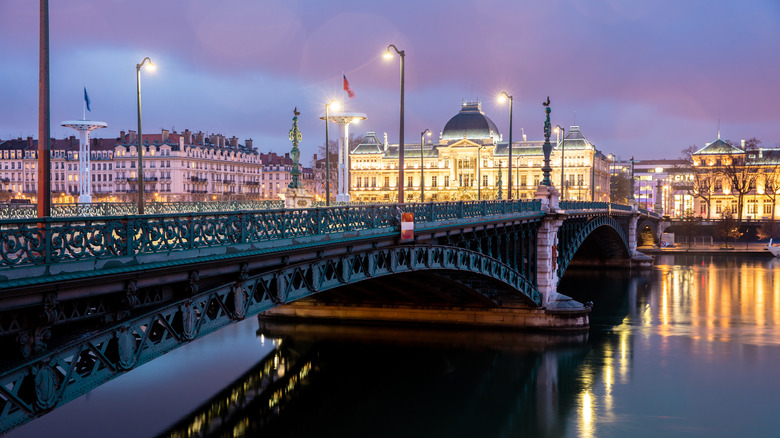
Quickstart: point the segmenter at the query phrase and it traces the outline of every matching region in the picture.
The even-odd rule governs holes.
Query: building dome
[[[460,140],[465,138],[472,140],[480,140],[494,138],[499,140],[499,132],[494,122],[483,113],[479,102],[467,102],[462,105],[460,112],[449,120],[443,129],[441,138],[444,140]]]

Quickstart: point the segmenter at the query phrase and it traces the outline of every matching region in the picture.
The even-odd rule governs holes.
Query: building
[[[691,159],[691,176],[687,184],[678,186],[678,190],[685,190],[695,201],[692,209],[694,214],[706,218],[720,218],[729,209],[734,216],[744,220],[778,218],[776,206],[780,189],[780,148],[765,148],[747,145],[743,139],[739,147],[719,138],[692,154]]]
[[[188,130],[178,133],[163,129],[160,134],[143,134],[143,153],[144,183],[147,202],[280,199],[290,181],[291,160],[288,153],[281,157],[274,153],[260,154],[248,138],[242,146],[236,137],[227,138],[220,134],[194,133]],[[91,176],[91,189],[94,202],[135,202],[138,198],[138,140],[136,132],[131,130],[114,139],[90,138]],[[12,198],[23,198],[37,203],[37,140],[29,138],[0,141],[0,201]],[[51,139],[51,196],[54,203],[71,203],[77,201],[79,194],[78,182],[79,142],[75,135],[63,140]],[[304,182],[313,180],[313,171],[304,168],[302,174]]]
[[[407,202],[418,201],[420,197],[421,176],[424,176],[425,201],[448,201],[490,199],[507,199],[509,184],[508,166],[509,148],[508,141],[504,141],[496,125],[482,110],[479,102],[464,102],[459,112],[448,121],[440,133],[438,142],[428,141],[423,144],[405,144],[404,151],[405,198]],[[566,134],[564,140],[556,142],[551,156],[552,180],[555,187],[561,184],[561,155],[563,151],[566,186],[564,199],[609,201],[609,162],[606,156],[584,137],[578,126],[572,126]],[[350,151],[350,193],[355,201],[368,202],[395,202],[397,198],[399,146],[388,144],[386,133],[382,140],[373,132],[368,132],[361,143]],[[529,141],[524,138],[512,142],[513,199],[532,199],[542,178],[543,154],[543,141]]]
[[[633,191],[634,197],[640,208],[673,217],[683,217],[686,211],[693,208],[693,198],[687,191],[678,189],[691,179],[690,165],[688,161],[680,159],[660,159],[656,160],[633,160],[633,172],[634,176]],[[616,159],[611,171],[612,174],[619,174],[626,178],[630,178],[632,162]]]

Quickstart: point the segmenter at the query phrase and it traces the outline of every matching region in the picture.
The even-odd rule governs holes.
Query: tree
[[[680,229],[682,234],[686,236],[688,247],[690,249],[692,245],[692,241],[701,222],[701,218],[694,216],[693,210],[689,209],[685,212],[685,216],[682,220]]]
[[[332,200],[338,192],[338,154],[339,144],[338,139],[329,139],[328,150],[330,156],[328,157],[330,170],[329,174],[330,184],[330,192]],[[325,145],[323,144],[318,147],[317,160],[312,160],[312,167],[314,170],[314,180],[315,186],[320,187],[324,197],[325,191],[325,184],[327,172],[326,170],[325,149]],[[363,142],[364,138],[361,136],[355,137],[353,133],[349,135],[349,151],[353,150],[356,146]]]
[[[774,221],[775,217],[775,209],[778,191],[780,191],[780,168],[776,165],[768,168],[765,168],[761,174],[764,184],[764,196],[772,203],[770,221]]]
[[[724,176],[730,183],[731,191],[736,192],[737,196],[737,223],[741,224],[744,202],[744,197],[755,187],[756,177],[756,173],[747,166],[745,154],[736,154],[731,151],[727,156],[723,158],[721,170]]]
[[[731,238],[735,240],[742,236],[743,233],[739,231],[739,225],[737,220],[733,216],[732,209],[728,208],[721,214],[721,220],[716,227],[716,231],[720,237],[723,237],[725,241],[725,247],[729,249],[729,239]]]
[[[620,173],[611,175],[610,185],[611,189],[611,201],[617,203],[627,203],[629,193],[631,189],[631,180],[627,175]]]
[[[700,165],[695,165],[693,155],[699,148],[695,145],[691,145],[681,151],[681,158],[689,164],[681,169],[692,173],[692,179],[674,182],[674,188],[677,190],[684,190],[694,198],[701,198],[706,206],[708,221],[710,218],[712,197],[715,187],[715,182],[718,177],[711,169]]]

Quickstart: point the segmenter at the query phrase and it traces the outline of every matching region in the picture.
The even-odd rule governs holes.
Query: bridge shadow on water
[[[583,389],[572,383],[579,364],[588,354],[587,334],[569,335],[548,335],[519,333],[510,331],[452,330],[356,325],[323,325],[291,323],[260,319],[258,336],[282,339],[278,349],[244,376],[160,436],[315,436],[319,437],[476,436],[561,436],[564,425],[558,419],[569,415],[575,396]],[[273,372],[274,366],[285,371]]]

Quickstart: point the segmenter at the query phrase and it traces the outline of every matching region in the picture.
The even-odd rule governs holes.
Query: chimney
[[[78,144],[76,141],[76,140],[75,136],[71,135],[68,139],[69,141],[69,145],[72,147],[77,146]]]
[[[121,130],[119,136],[120,142],[123,141],[124,141],[125,133],[125,131]]]
[[[161,142],[162,143],[163,143],[167,142],[169,133],[169,131],[165,129],[162,129]]]
[[[742,139],[741,142],[741,146],[743,150],[745,149],[746,145],[746,140]]]
[[[248,149],[252,149],[253,147],[253,140],[251,139],[246,139],[245,142],[246,146]]]
[[[191,144],[192,144],[192,132],[187,129],[185,129],[184,133],[183,131],[184,143],[188,145]]]
[[[759,152],[758,156],[759,158],[763,158],[763,148],[759,148]]]
[[[290,155],[289,153],[285,153],[285,159],[288,160],[290,159]]]
[[[316,164],[317,158],[317,154],[314,154],[313,159]]]
[[[384,132],[383,143],[383,151],[386,151],[388,147],[388,136],[387,132]]]
[[[230,138],[230,145],[235,148],[236,147],[238,147],[238,141],[237,137],[234,136]]]
[[[28,148],[32,148],[33,144],[33,138],[30,136],[28,136],[27,139],[27,146]]]
[[[136,132],[133,130],[129,130],[128,133],[127,143],[131,144],[137,141]]]
[[[199,145],[203,145],[204,144],[205,136],[203,132],[199,131],[196,135],[195,140],[195,144]]]

